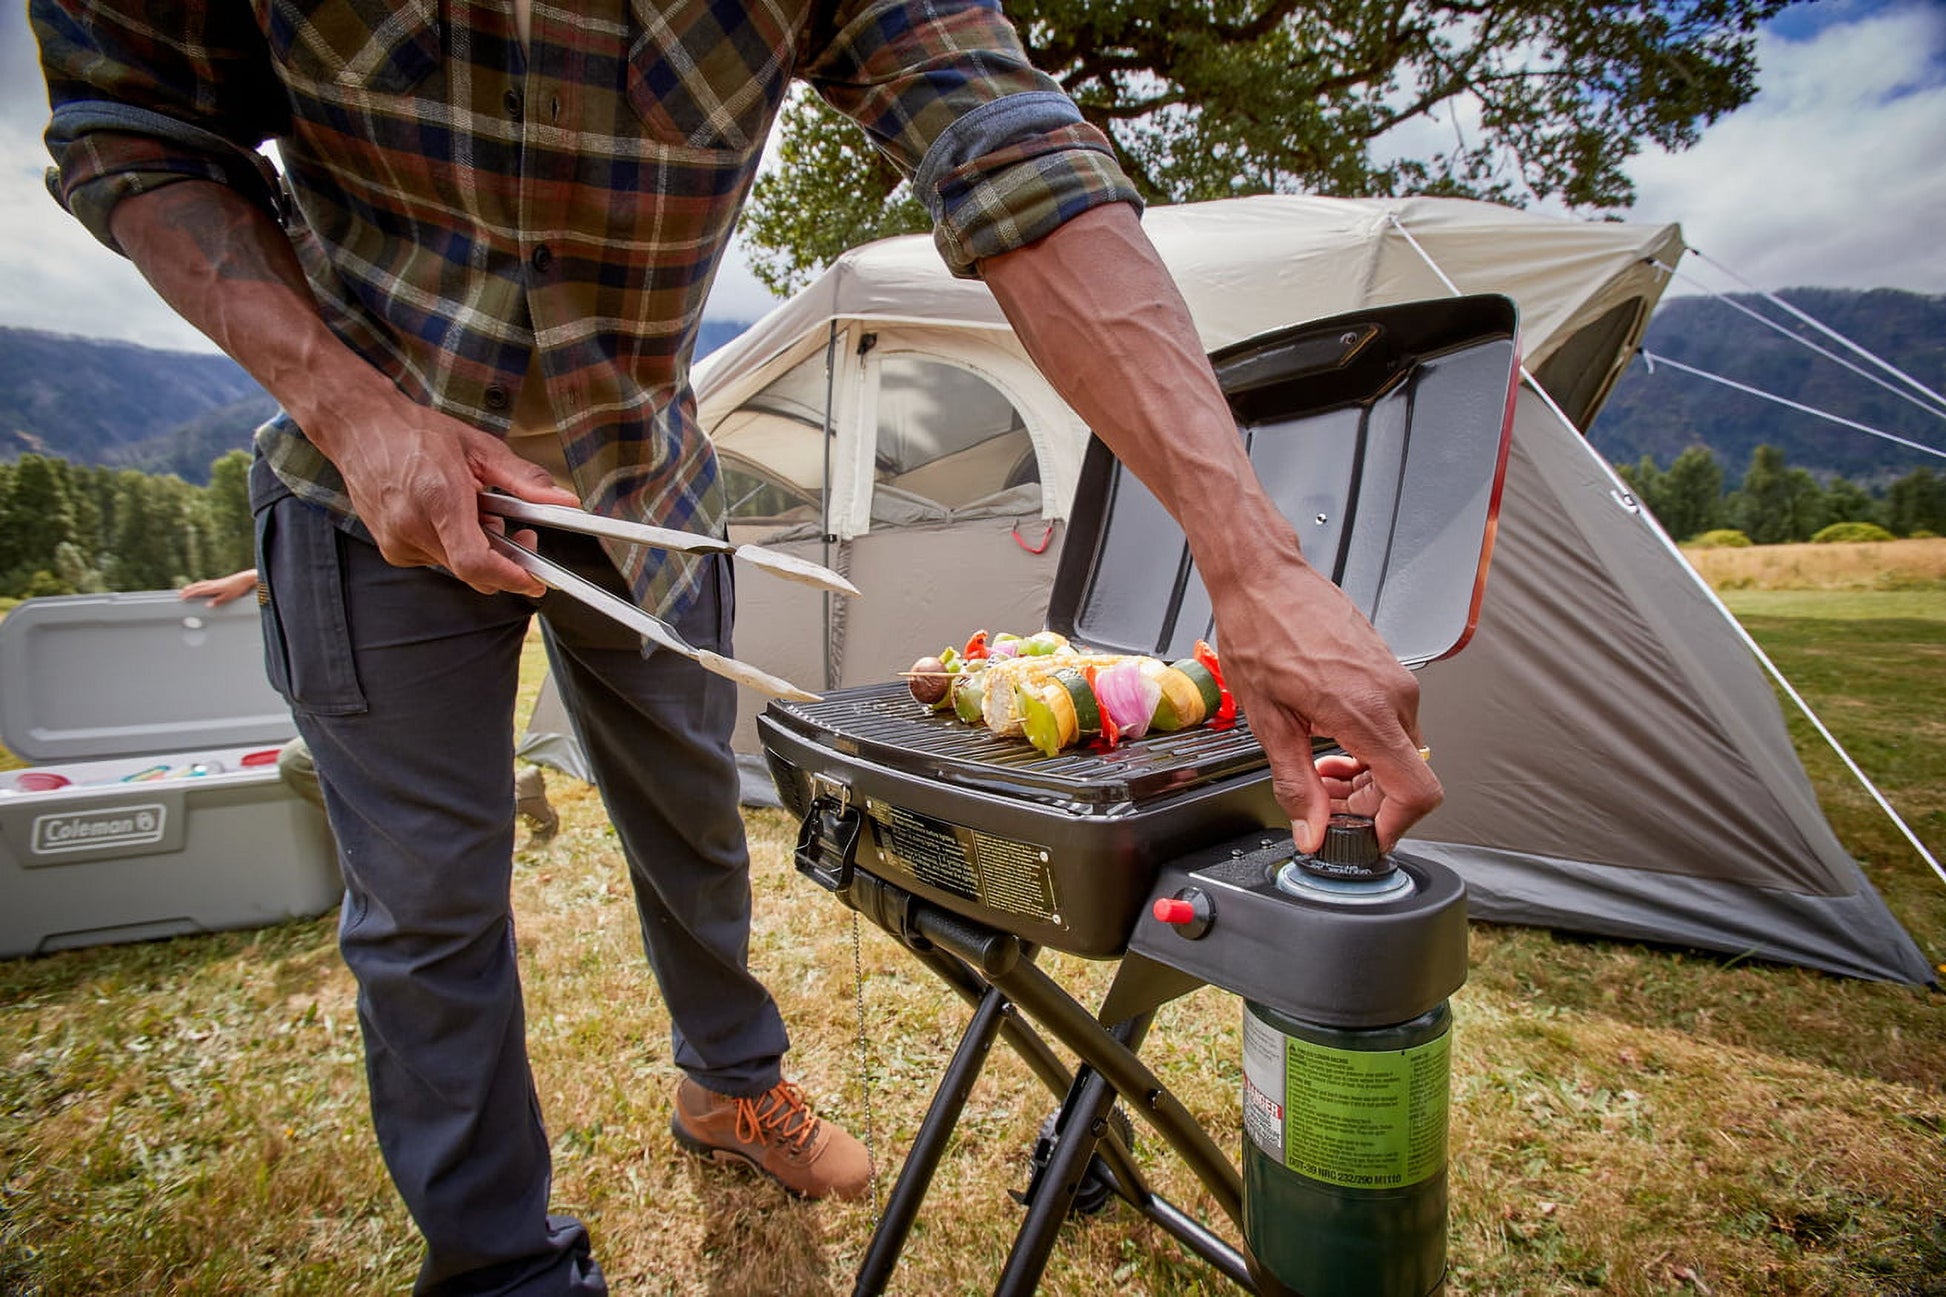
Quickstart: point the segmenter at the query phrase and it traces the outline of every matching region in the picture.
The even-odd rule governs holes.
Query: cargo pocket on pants
[[[261,506],[255,516],[260,599],[266,667],[270,682],[295,710],[317,715],[336,716],[359,714],[368,709],[357,675],[346,608],[342,547],[346,539],[326,514],[291,495],[284,495]]]

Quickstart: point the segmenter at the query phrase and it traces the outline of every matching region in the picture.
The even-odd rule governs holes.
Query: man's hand
[[[254,568],[248,568],[217,578],[209,578],[188,583],[179,591],[179,598],[186,601],[201,599],[211,608],[219,607],[255,590],[258,582],[258,571]]]
[[[556,486],[545,469],[514,454],[500,439],[403,397],[386,385],[378,399],[349,411],[344,404],[299,423],[339,468],[356,511],[387,561],[396,566],[441,566],[482,594],[507,591],[536,597],[546,589],[539,580],[490,547],[482,524],[499,531],[504,520],[480,514],[476,499],[482,490],[499,489],[533,502],[579,507],[579,499]],[[515,534],[531,545],[530,531]]]
[[[1268,565],[1255,589],[1240,591],[1216,604],[1225,676],[1271,761],[1274,795],[1291,818],[1298,847],[1315,850],[1332,812],[1348,811],[1373,818],[1382,844],[1389,850],[1411,824],[1438,806],[1444,794],[1421,754],[1417,719],[1418,685],[1347,597],[1307,565],[1280,572]],[[1311,737],[1334,738],[1348,755],[1311,760]]]
[[[981,272],[1035,362],[1065,399],[1170,511],[1187,536],[1215,608],[1225,672],[1269,758],[1276,792],[1302,850],[1319,844],[1335,798],[1373,816],[1386,848],[1442,799],[1438,783],[1418,755],[1417,684],[1346,596],[1304,561],[1295,532],[1263,493],[1184,302],[1131,209],[1119,204],[1095,208],[1065,223],[1040,242],[982,262]],[[1311,737],[1331,737],[1354,758],[1326,784],[1311,759]]]
[[[539,580],[490,548],[476,503],[480,490],[498,488],[539,503],[578,505],[576,497],[555,487],[545,470],[519,458],[497,438],[409,399],[325,327],[286,234],[269,215],[226,187],[205,181],[183,181],[122,200],[110,220],[115,239],[165,300],[248,370],[298,423],[315,446],[341,470],[353,505],[388,561],[399,566],[440,565],[483,594],[505,590],[537,597],[545,588]]]

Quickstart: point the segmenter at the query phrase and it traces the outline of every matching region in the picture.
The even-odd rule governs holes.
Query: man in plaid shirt
[[[1300,847],[1315,842],[1334,803],[1374,813],[1388,845],[1441,796],[1417,752],[1416,685],[1346,599],[1304,562],[1294,533],[1258,487],[1181,300],[1139,228],[1137,198],[1102,137],[1026,58],[992,0],[594,0],[572,7],[494,0],[29,0],[50,91],[56,197],[280,400],[253,471],[269,669],[315,753],[347,882],[340,946],[357,979],[375,1126],[388,1167],[427,1241],[421,1292],[599,1292],[605,1289],[580,1222],[547,1214],[549,1156],[528,1069],[509,906],[512,711],[521,641],[538,606],[552,663],[628,856],[647,952],[673,1017],[676,1140],[694,1152],[752,1163],[802,1195],[861,1193],[869,1170],[856,1140],[810,1113],[780,1070],[788,1039],[770,996],[745,968],[750,895],[730,739],[734,687],[555,598],[487,543],[475,499],[481,489],[720,535],[725,514],[714,454],[697,426],[686,375],[702,306],[786,86],[798,78],[856,121],[912,179],[954,271],[986,280],[1058,390],[1183,522],[1216,605],[1233,682],[1267,750]],[[728,655],[732,599],[728,563],[558,537],[548,552],[669,620],[692,643]],[[1330,733],[1359,759],[1317,771],[1310,734]],[[254,150],[273,139],[285,171],[280,179]]]

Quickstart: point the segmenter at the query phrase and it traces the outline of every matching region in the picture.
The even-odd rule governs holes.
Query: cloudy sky
[[[1698,146],[1681,154],[1643,154],[1630,168],[1640,194],[1634,218],[1680,222],[1690,245],[1762,289],[1807,285],[1946,293],[1946,7],[1937,0],[1814,0],[1791,9],[1761,34],[1761,92],[1751,104],[1707,130]],[[40,179],[47,161],[39,137],[47,112],[21,3],[0,3],[0,323],[176,347],[207,349],[209,345],[161,305],[126,263],[98,245],[47,198]],[[707,313],[717,319],[752,319],[772,303],[766,293],[739,264],[726,268]],[[1686,271],[1709,287],[1735,287],[1709,266],[1691,262]]]

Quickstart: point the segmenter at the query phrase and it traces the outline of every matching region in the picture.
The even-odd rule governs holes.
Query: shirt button
[[[502,386],[494,385],[487,388],[484,393],[485,403],[490,410],[500,411],[507,409],[510,404],[510,398],[508,393]]]
[[[518,89],[510,88],[503,94],[503,105],[509,117],[516,122],[521,119],[523,108],[523,98],[521,93]]]
[[[531,265],[536,272],[544,274],[548,271],[553,262],[553,255],[548,245],[542,244],[534,249],[531,255]]]
[[[558,123],[561,113],[561,101],[558,94],[550,96],[549,103],[550,121]]]

